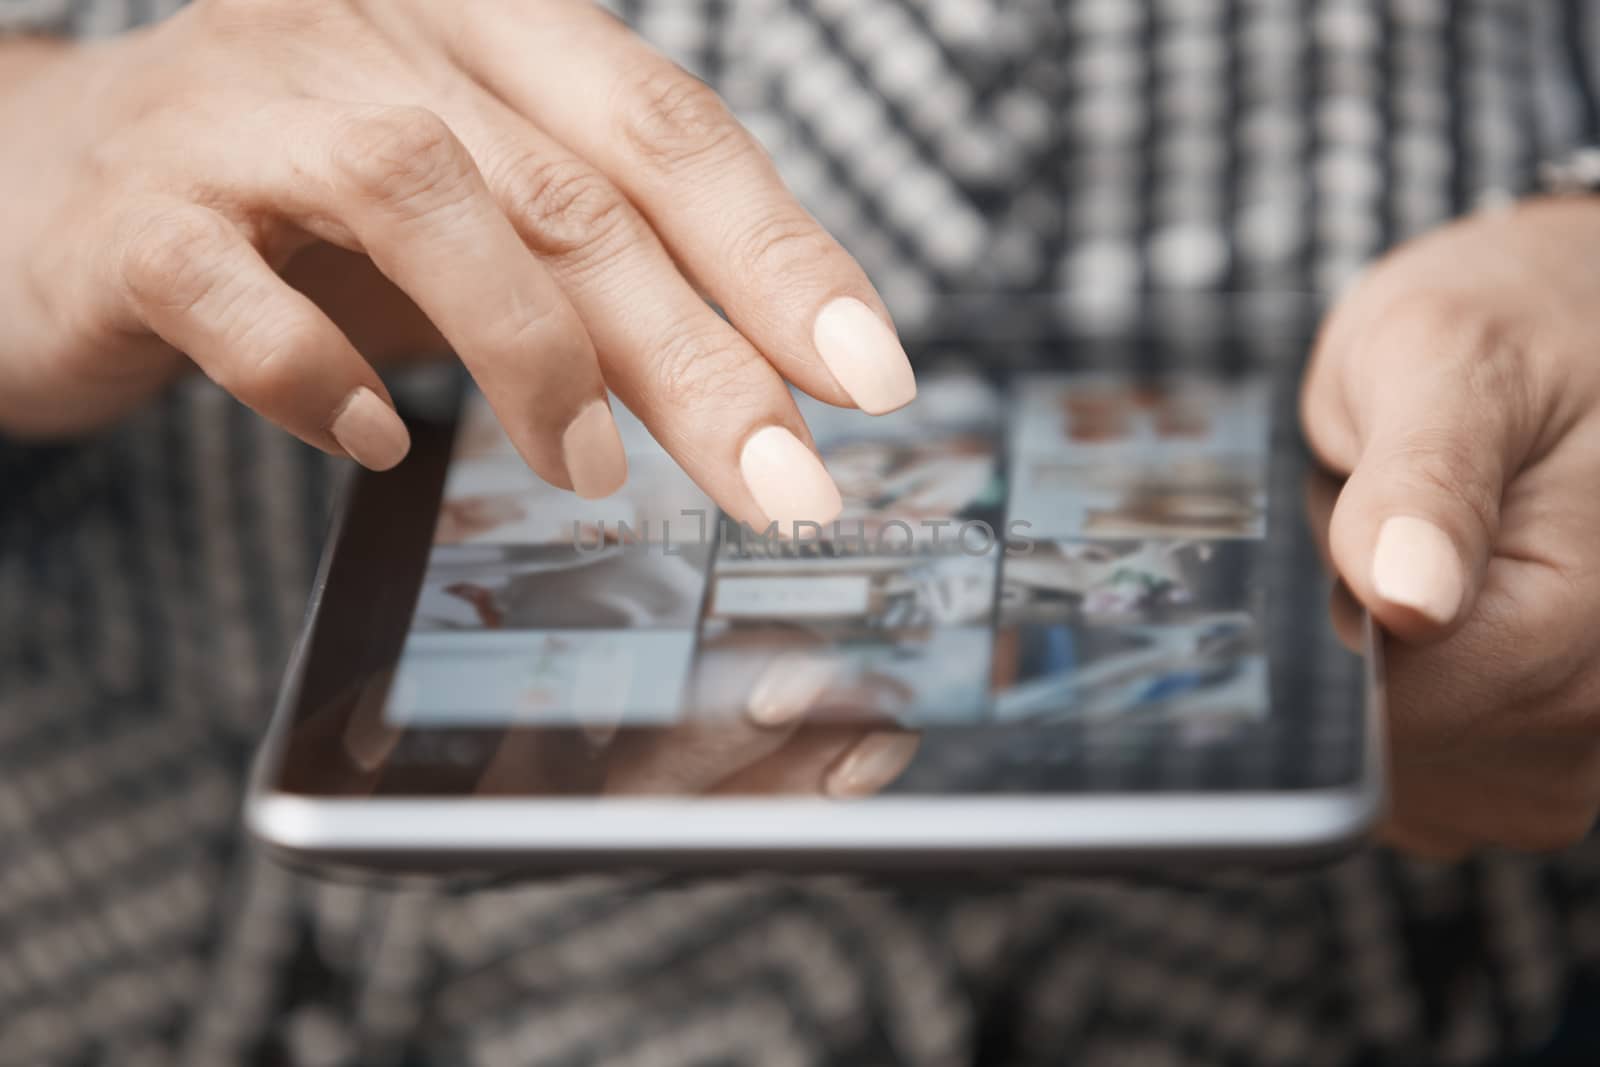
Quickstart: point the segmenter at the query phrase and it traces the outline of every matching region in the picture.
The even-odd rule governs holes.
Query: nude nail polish
[[[330,431],[342,449],[360,465],[376,471],[388,470],[399,464],[410,450],[409,433],[402,419],[385,401],[369,388],[362,386],[352,392],[337,413],[330,427]]]
[[[917,389],[913,370],[902,345],[890,326],[866,304],[854,298],[839,298],[825,306],[815,320],[813,341],[818,355],[841,386],[861,410],[870,414],[883,414],[905,406],[915,398]]]
[[[842,510],[842,502],[838,489],[819,458],[789,430],[778,426],[769,426],[755,432],[745,444],[740,457],[741,473],[748,489],[767,521],[777,523],[780,536],[791,536],[797,522],[824,524],[832,522]]]
[[[627,458],[615,420],[606,401],[602,399],[589,403],[569,425],[562,436],[563,456],[574,491],[578,496],[588,499],[597,499],[611,495],[621,488],[627,477]]]
[[[747,715],[759,725],[773,727],[786,725],[808,712],[835,677],[837,664],[831,657],[791,651],[780,656],[760,675],[752,689],[747,704]]]
[[[828,795],[839,798],[860,797],[876,793],[890,784],[904,772],[911,762],[919,745],[918,735],[911,733],[886,731],[870,734],[862,739],[847,753],[827,776],[824,787]]]
[[[1411,516],[1396,516],[1385,521],[1379,532],[1372,563],[1372,582],[1376,594],[1389,603],[1408,608],[1441,625],[1447,624],[1455,618],[1465,594],[1466,578],[1463,565],[1455,545],[1444,531],[1429,521]]]

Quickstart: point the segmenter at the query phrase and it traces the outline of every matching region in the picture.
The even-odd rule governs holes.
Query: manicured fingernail
[[[340,446],[350,457],[363,466],[376,471],[388,470],[399,464],[410,450],[410,437],[404,422],[394,410],[369,388],[359,387],[351,393],[333,420],[330,430]]]
[[[1441,529],[1429,521],[1409,516],[1397,516],[1387,520],[1380,529],[1373,560],[1372,577],[1375,592],[1385,601],[1411,609],[1440,624],[1447,624],[1454,619],[1464,596],[1466,580],[1462,563],[1454,543]]]
[[[563,455],[574,490],[578,496],[588,499],[605,498],[620,489],[627,479],[627,459],[616,423],[605,400],[596,400],[583,409],[564,431],[562,442]]]
[[[918,748],[919,740],[916,734],[901,732],[878,732],[863,738],[846,754],[827,777],[823,787],[829,795],[841,798],[866,796],[880,791],[900,776],[910,764]]]
[[[821,360],[860,409],[870,414],[883,414],[904,406],[915,398],[917,389],[914,373],[903,347],[892,329],[867,305],[853,298],[840,298],[826,305],[814,323],[814,343]]]
[[[746,443],[740,456],[740,469],[747,487],[768,521],[777,523],[781,535],[789,536],[798,522],[831,523],[843,508],[838,489],[819,458],[790,431],[779,426],[768,426],[754,433]]]
[[[834,678],[837,665],[833,659],[820,655],[792,652],[778,657],[761,675],[752,689],[747,704],[747,714],[758,725],[773,727],[785,725],[807,712]]]

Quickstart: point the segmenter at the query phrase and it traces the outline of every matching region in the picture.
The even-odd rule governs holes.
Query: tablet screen
[[[1325,609],[1328,590],[1301,512],[1304,454],[1273,427],[1283,405],[1265,373],[1022,370],[1005,376],[957,369],[922,374],[919,399],[905,410],[877,418],[799,398],[802,412],[845,502],[841,516],[825,526],[757,530],[724,516],[620,404],[614,404],[631,462],[628,484],[612,498],[589,502],[543,484],[517,455],[479,394],[466,390],[452,431],[408,624],[390,668],[368,685],[365,731],[383,736],[390,781],[431,789],[415,768],[453,761],[478,773],[511,738],[599,769],[586,778],[543,771],[499,776],[510,791],[603,791],[604,765],[640,743],[654,751],[657,775],[642,790],[738,786],[738,773],[701,783],[692,772],[720,730],[794,743],[796,733],[902,732],[916,738],[916,756],[890,788],[905,791],[1308,788],[1346,782],[1359,771],[1362,664],[1333,640]],[[668,739],[682,754],[660,756]]]

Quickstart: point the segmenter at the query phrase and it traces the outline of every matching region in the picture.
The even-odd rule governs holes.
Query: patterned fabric
[[[1269,878],[1045,881],[964,888],[759,878],[676,885],[608,877],[528,886],[369,889],[299,877],[250,850],[236,819],[243,774],[300,618],[335,471],[203,384],[191,383],[119,428],[66,448],[0,447],[0,1064],[141,1067],[638,1064],[1460,1064],[1496,1062],[1555,1043],[1576,1062],[1600,1061],[1595,1034],[1578,1028],[1600,993],[1600,849],[1586,846],[1546,860],[1494,856],[1446,869],[1372,851],[1321,872]],[[1159,294],[1262,287],[1329,291],[1394,239],[1527,188],[1539,158],[1600,137],[1600,107],[1585,58],[1600,55],[1600,10],[1577,0],[629,0],[620,8],[648,36],[719,86],[773,151],[791,182],[886,287],[909,333],[937,328],[935,293],[1063,294],[1074,313],[1143,308]],[[0,0],[0,19],[11,26],[98,36],[168,12],[169,0]]]

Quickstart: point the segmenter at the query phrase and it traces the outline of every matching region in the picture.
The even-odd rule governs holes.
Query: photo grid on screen
[[[665,724],[692,715],[738,714],[772,662],[802,660],[819,689],[818,714],[885,717],[910,727],[1142,719],[1209,737],[1263,715],[1268,702],[1261,620],[1269,403],[1263,380],[1166,377],[1149,381],[1092,373],[1028,375],[1003,388],[977,375],[927,376],[917,405],[877,418],[797,398],[845,504],[838,522],[773,537],[725,518],[633,417],[614,404],[631,462],[628,484],[608,500],[586,501],[542,483],[517,455],[479,394],[466,401],[417,613],[389,699],[388,718],[410,726],[503,726],[546,723]]]

